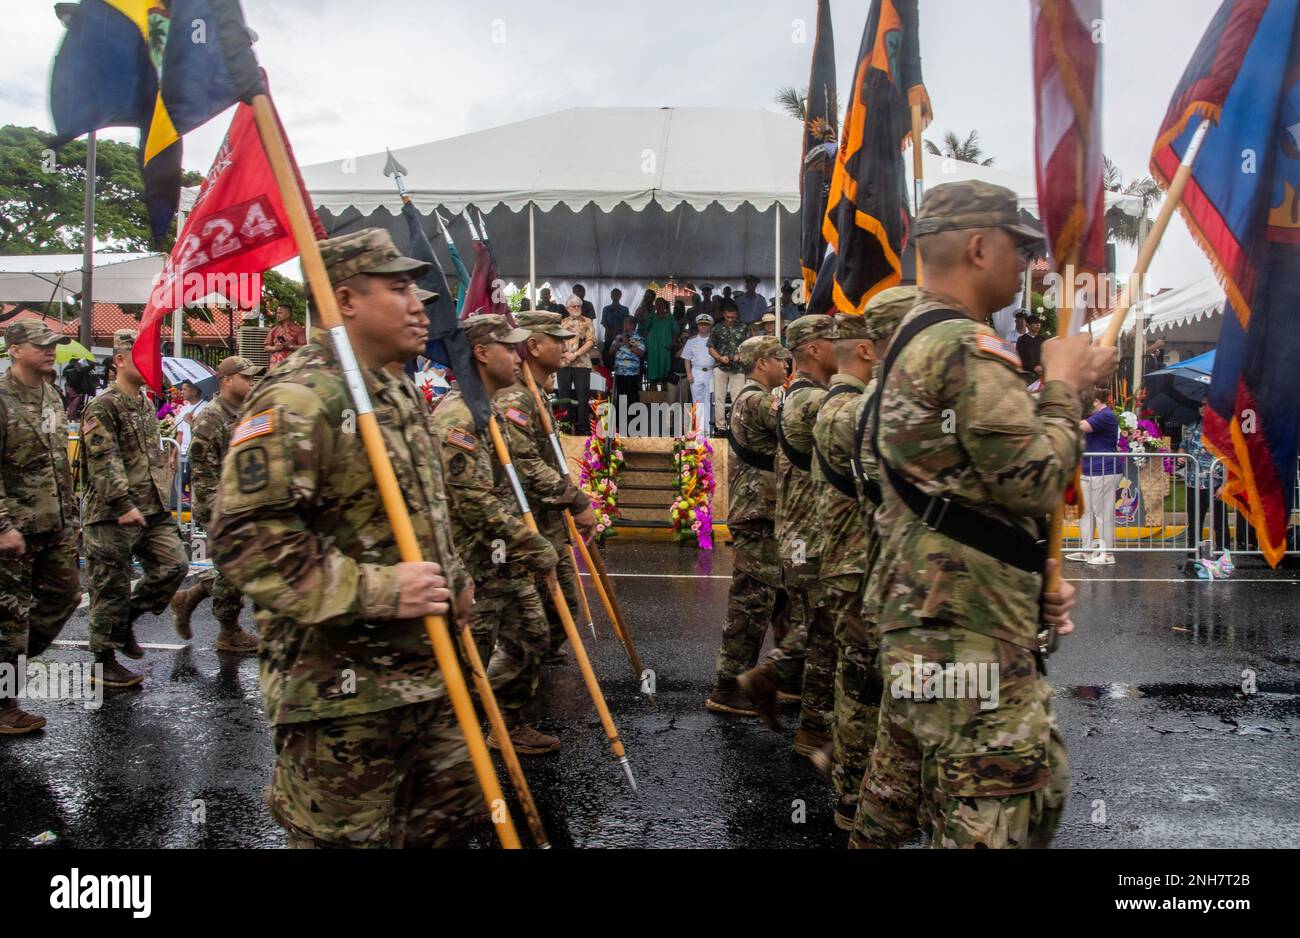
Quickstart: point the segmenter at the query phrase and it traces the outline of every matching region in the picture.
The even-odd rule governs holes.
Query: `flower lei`
[[[615,534],[613,519],[619,516],[617,505],[618,486],[617,478],[624,465],[624,454],[616,439],[608,434],[608,409],[602,409],[598,427],[593,421],[593,431],[586,441],[580,466],[580,488],[590,497],[597,522],[597,540],[602,544],[606,538]]]
[[[1170,445],[1164,438],[1158,426],[1152,420],[1140,419],[1133,411],[1122,411],[1118,418],[1119,425],[1118,448],[1119,452],[1142,453],[1167,453],[1171,451]],[[1166,457],[1163,461],[1163,467],[1166,473],[1171,473],[1173,469],[1173,460]]]
[[[675,538],[681,541],[688,536],[687,530],[694,533],[699,549],[711,550],[713,546],[711,504],[716,485],[711,459],[713,450],[707,436],[696,428],[674,441],[673,458],[677,495],[669,510]]]

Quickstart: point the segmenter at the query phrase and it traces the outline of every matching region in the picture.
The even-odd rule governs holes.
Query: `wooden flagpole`
[[[914,216],[919,214],[924,187],[923,179],[922,128],[923,119],[922,106],[919,102],[911,106],[913,158],[914,177],[913,208]],[[917,287],[922,285],[922,263],[920,253],[913,242],[914,252],[916,283]]]
[[[269,97],[259,93],[251,101],[261,142],[269,159],[300,254],[305,274],[318,306],[322,327],[330,332],[357,414],[356,422],[403,562],[421,562],[424,558],[376,420],[362,373],[357,365],[301,194],[298,180]],[[499,785],[444,617],[429,615],[423,619],[458,722],[464,736],[474,770],[500,842],[506,849],[520,849],[519,838]],[[499,810],[503,820],[495,822]]]

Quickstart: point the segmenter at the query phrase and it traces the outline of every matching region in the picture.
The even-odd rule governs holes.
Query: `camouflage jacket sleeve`
[[[557,511],[567,508],[579,514],[590,506],[590,499],[546,460],[546,453],[550,446],[530,391],[520,384],[498,393],[496,401],[504,418],[502,424],[506,432],[506,441],[517,473],[528,497],[543,506]]]
[[[8,497],[4,481],[4,474],[0,471],[0,533],[7,532],[13,525],[7,505]],[[7,458],[7,438],[6,427],[8,420],[8,416],[6,412],[6,403],[4,394],[0,391],[0,458]]]
[[[221,404],[214,401],[200,415],[194,428],[188,458],[191,471],[192,507],[194,518],[206,529],[211,519],[211,507],[220,482],[222,454],[219,442],[215,437],[220,420],[218,413]]]
[[[1081,456],[1081,436],[1077,427],[1082,414],[1078,395],[1062,382],[1047,382],[1036,402],[1024,389],[1022,376],[991,342],[981,342],[982,331],[967,334],[966,380],[957,398],[956,421],[958,435],[976,473],[991,494],[995,503],[1011,514],[1032,517],[1048,515],[1061,499]]]
[[[117,441],[122,431],[118,413],[108,395],[101,395],[88,406],[83,416],[81,428],[83,456],[87,472],[83,483],[93,488],[98,498],[117,518],[137,507],[131,502],[128,476]]]
[[[334,450],[336,433],[322,398],[304,385],[283,382],[254,393],[243,413],[257,415],[269,411],[268,432],[240,440],[237,433],[223,462],[217,504],[213,506],[210,532],[215,564],[236,586],[260,607],[304,625],[349,625],[373,619],[395,619],[399,603],[395,566],[358,562],[312,531],[307,519],[319,510],[317,503]],[[255,485],[240,479],[257,468]]]

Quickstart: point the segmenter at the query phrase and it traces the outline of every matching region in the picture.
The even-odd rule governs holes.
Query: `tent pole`
[[[1144,292],[1139,295],[1134,312],[1134,332],[1133,395],[1135,400],[1140,389],[1143,375],[1142,363],[1145,347],[1145,325]],[[1143,216],[1139,220],[1138,244],[1145,244],[1149,227],[1149,222],[1144,212]],[[1137,279],[1140,285],[1141,277]]]
[[[535,242],[534,203],[530,201],[528,207],[528,244],[529,278],[528,296],[530,309],[536,310],[536,291]]]
[[[183,322],[183,303],[178,305],[173,312],[172,328],[173,332],[174,348],[173,355],[178,358],[183,358],[183,338],[182,334]],[[182,209],[178,209],[176,216],[176,230],[178,239],[184,228],[187,213]]]
[[[776,318],[775,327],[775,334],[779,341],[783,332],[781,301],[781,257],[780,250],[781,230],[780,205],[779,201],[774,203],[775,223],[775,271],[774,294],[774,309]]]

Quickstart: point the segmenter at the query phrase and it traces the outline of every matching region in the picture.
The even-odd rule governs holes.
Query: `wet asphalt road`
[[[1228,582],[1186,580],[1173,555],[1121,556],[1115,568],[1071,564],[1067,576],[1081,580],[1077,632],[1049,662],[1062,731],[1071,755],[1070,804],[1054,844],[1065,847],[1294,846],[1300,834],[1300,570],[1269,571],[1259,560],[1244,559]],[[644,663],[657,673],[657,703],[645,701],[592,593],[599,640],[588,646],[642,790],[633,795],[613,759],[574,663],[545,668],[535,723],[563,740],[561,753],[524,762],[529,781],[554,846],[691,847],[840,847],[846,838],[830,822],[834,799],[830,786],[790,749],[796,713],[788,708],[784,736],[767,731],[757,721],[711,714],[702,707],[711,685],[732,559],[728,547],[704,555],[672,543],[613,541],[606,562]],[[210,646],[217,629],[206,602],[195,616],[195,639],[185,648],[165,616],[142,619],[136,635],[148,648],[143,688],[109,694],[98,712],[69,699],[31,704],[50,721],[44,734],[0,738],[0,847],[24,846],[46,830],[64,847],[276,847],[284,840],[260,803],[273,757],[263,720],[254,659],[218,655]],[[62,639],[84,643],[87,625],[84,606],[66,626]],[[85,661],[85,645],[58,645],[45,660]],[[1244,671],[1253,672],[1257,693],[1242,693]]]

